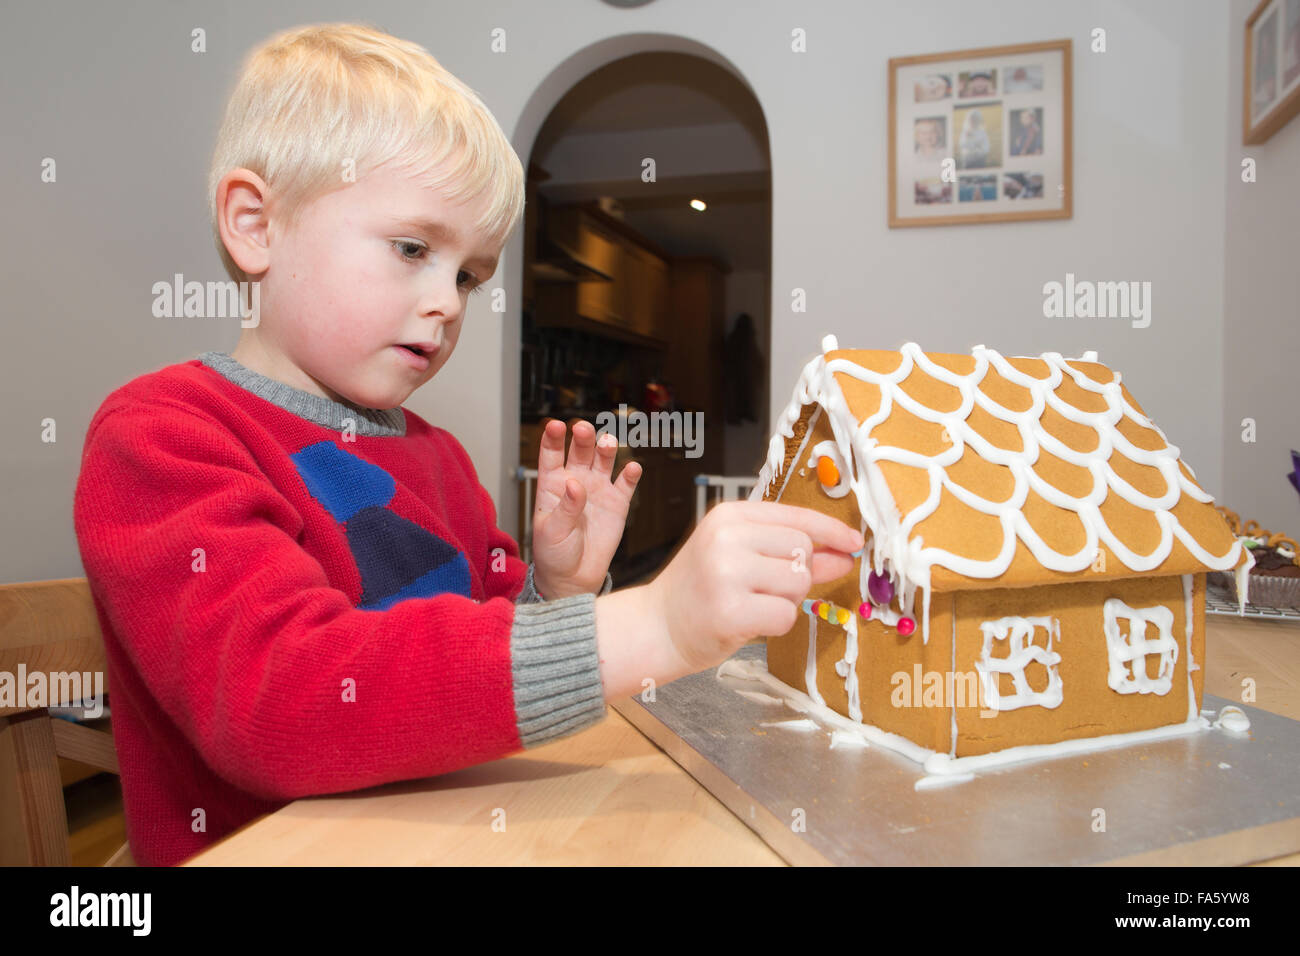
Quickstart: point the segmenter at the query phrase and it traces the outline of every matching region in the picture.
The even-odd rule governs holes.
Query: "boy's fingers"
[[[558,507],[575,518],[580,515],[584,509],[586,501],[586,490],[582,483],[571,478],[566,480],[564,493]]]
[[[856,561],[843,552],[835,551],[815,551],[808,564],[812,574],[812,580],[814,584],[824,583],[837,580],[854,571]]]
[[[609,478],[612,472],[613,466],[618,449],[618,442],[615,436],[607,432],[596,440],[595,451],[595,459],[592,470],[605,478]]]
[[[786,597],[761,593],[753,593],[741,606],[739,613],[730,622],[737,633],[756,636],[778,637],[782,635],[781,628],[772,622],[783,621],[788,614],[791,601]]]
[[[782,559],[787,570],[792,571],[798,568],[806,568],[812,575],[814,583],[836,580],[853,571],[857,561],[847,553],[836,549],[816,548],[807,533],[787,525],[760,525],[752,524],[744,526],[743,538],[756,553],[768,558]]]
[[[739,541],[743,542],[747,549],[765,557],[785,559],[792,568],[796,560],[802,560],[806,566],[815,550],[809,535],[801,530],[787,525],[766,525],[751,523],[738,526],[735,532]]]
[[[751,565],[747,578],[747,586],[750,593],[777,595],[796,603],[804,598],[807,590],[801,577],[792,573],[791,561],[784,557],[762,556]]]
[[[812,509],[773,502],[745,501],[732,503],[748,522],[780,524],[804,531],[818,546],[847,553],[857,551],[865,545],[862,533],[837,519]]]
[[[572,438],[570,444],[566,467],[571,468],[585,467],[590,468],[595,456],[595,428],[587,421],[577,421],[572,428]]]
[[[567,433],[567,428],[562,421],[554,419],[547,423],[542,434],[539,456],[539,474],[556,469],[562,469],[564,465],[564,440]]]
[[[617,483],[630,499],[639,480],[643,473],[643,466],[638,462],[629,462],[620,473]]]
[[[570,478],[565,480],[564,485],[559,491],[559,496],[553,508],[549,509],[538,509],[539,515],[550,514],[546,534],[553,540],[559,540],[568,535],[575,526],[585,507],[586,492],[581,483]]]

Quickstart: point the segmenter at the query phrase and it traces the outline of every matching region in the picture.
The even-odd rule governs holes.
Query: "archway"
[[[525,103],[511,136],[512,145],[530,170],[541,139],[543,150],[555,116],[572,105],[573,95],[597,76],[608,77],[630,63],[660,64],[661,59],[696,65],[700,74],[708,76],[731,97],[729,103],[742,105],[748,128],[761,130],[759,148],[750,155],[761,154],[761,176],[764,187],[762,245],[764,279],[760,293],[750,288],[726,306],[733,319],[739,312],[761,312],[761,347],[767,347],[771,250],[770,231],[770,147],[765,116],[751,85],[732,63],[712,49],[696,41],[673,35],[644,33],[610,37],[576,51],[547,75]],[[506,288],[512,291],[501,334],[503,409],[518,407],[522,372],[520,357],[522,317],[525,313],[526,292],[531,306],[534,283],[525,279],[526,254],[528,222],[512,237],[507,251],[507,274],[502,276]],[[520,459],[521,445],[518,416],[506,413],[503,418],[500,450],[507,478],[500,495],[499,526],[513,534],[517,533],[518,492],[511,475]],[[710,211],[710,220],[721,230],[724,219],[721,204]],[[754,431],[766,429],[767,403],[764,399]],[[530,193],[530,212],[535,214],[540,207],[536,193]],[[642,83],[661,82],[651,68]],[[725,167],[718,167],[714,175],[735,178]],[[703,191],[709,194],[707,168],[699,178],[704,182]],[[681,81],[675,74],[662,74],[662,82]],[[680,164],[669,164],[681,176]],[[720,94],[719,102],[724,108],[728,101]],[[762,383],[766,384],[767,371],[764,366]],[[646,122],[647,130],[657,124]],[[765,430],[760,440],[766,445]],[[689,116],[682,125],[691,125]],[[723,467],[718,461],[713,470]]]

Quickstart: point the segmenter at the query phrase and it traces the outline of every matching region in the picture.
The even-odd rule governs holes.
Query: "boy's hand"
[[[595,593],[603,585],[608,568],[622,536],[632,495],[642,472],[641,464],[632,462],[626,465],[615,482],[610,480],[618,444],[613,435],[605,434],[598,446],[595,427],[586,421],[575,422],[567,463],[564,450],[565,422],[554,420],[546,424],[541,441],[533,531],[534,585],[543,598],[552,599],[583,593]]]
[[[801,603],[813,584],[836,580],[853,571],[856,560],[850,555],[864,546],[863,534],[841,521],[810,509],[772,502],[738,501],[720,503],[710,510],[665,569],[647,586],[653,593],[649,606],[663,616],[664,630],[688,674],[717,665],[754,637],[785,635],[797,621]]]

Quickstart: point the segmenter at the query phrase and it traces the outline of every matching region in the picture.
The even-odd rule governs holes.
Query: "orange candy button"
[[[818,461],[817,468],[817,474],[820,481],[824,486],[833,487],[839,483],[839,473],[836,466],[829,456],[821,456]]]

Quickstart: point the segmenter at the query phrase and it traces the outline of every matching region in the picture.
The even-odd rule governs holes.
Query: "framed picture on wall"
[[[1072,42],[1068,39],[890,59],[889,63],[888,153],[889,227],[925,226],[1064,218],[1072,217],[1072,123],[1071,108]]]
[[[1243,126],[1243,144],[1263,143],[1300,111],[1300,0],[1262,0],[1246,21],[1245,32]]]

